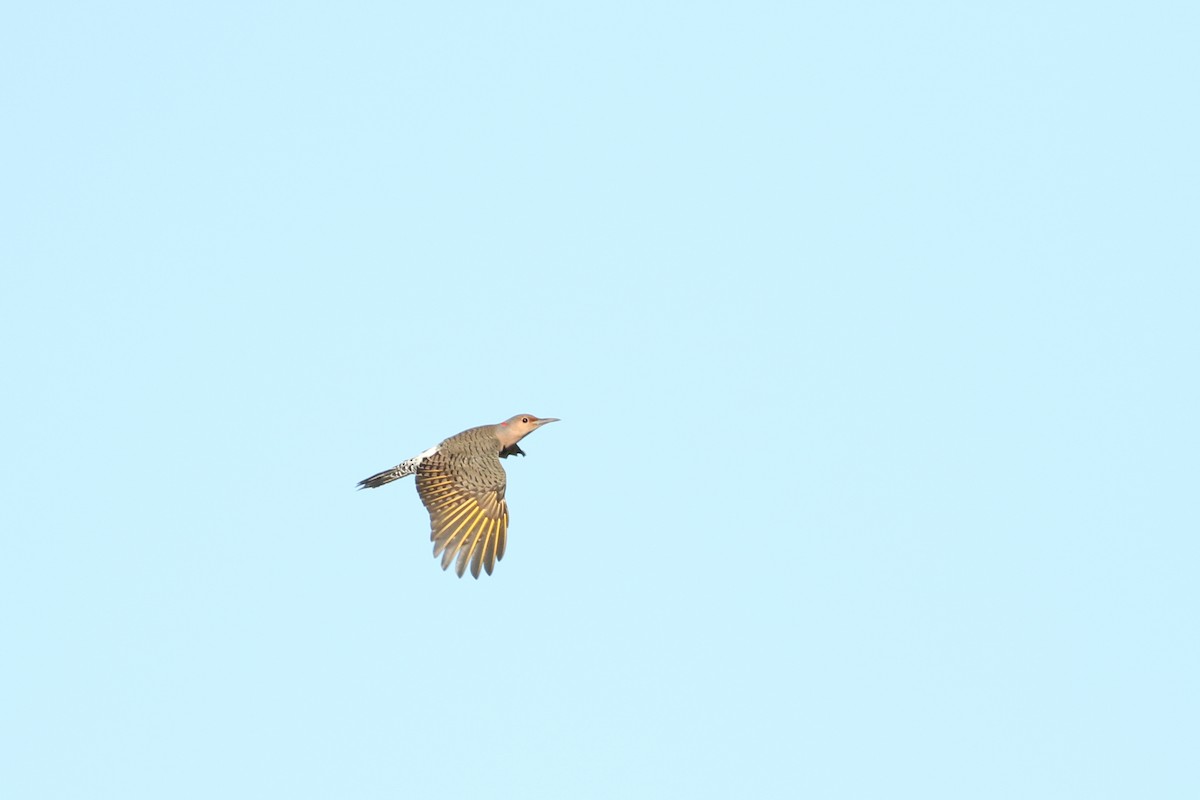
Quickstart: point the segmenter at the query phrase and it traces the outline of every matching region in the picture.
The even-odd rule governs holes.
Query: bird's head
[[[542,425],[558,421],[558,418],[539,418],[529,414],[518,414],[497,425],[497,435],[504,447],[515,444]]]

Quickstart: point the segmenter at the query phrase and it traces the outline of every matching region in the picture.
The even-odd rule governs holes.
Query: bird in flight
[[[454,562],[457,575],[461,578],[469,564],[473,577],[478,578],[482,567],[490,576],[496,562],[503,557],[507,540],[508,513],[505,499],[506,475],[500,459],[525,454],[517,444],[525,437],[543,425],[560,420],[520,414],[500,423],[467,429],[397,465],[360,481],[357,488],[376,488],[415,473],[417,491],[430,516],[434,557],[440,556],[443,570]]]

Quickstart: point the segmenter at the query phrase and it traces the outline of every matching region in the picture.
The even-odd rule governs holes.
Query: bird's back
[[[500,443],[495,433],[496,425],[485,425],[467,429],[444,440],[438,447],[439,452],[465,453],[485,453],[494,452],[498,455],[500,448]]]
[[[469,492],[489,492],[496,491],[503,497],[506,475],[499,458],[500,444],[494,433],[494,426],[482,426],[466,430],[447,439],[440,444],[437,452],[420,467],[418,472],[436,471],[451,479],[463,489]]]

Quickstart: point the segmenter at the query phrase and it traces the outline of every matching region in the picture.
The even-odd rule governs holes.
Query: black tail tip
[[[358,482],[356,485],[359,490],[366,488],[377,488],[391,482],[394,478],[390,472],[384,472],[369,477]]]

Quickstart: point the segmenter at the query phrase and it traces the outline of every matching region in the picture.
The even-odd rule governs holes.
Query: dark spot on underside
[[[518,447],[515,443],[502,449],[499,454],[502,459],[512,455],[517,455],[526,456],[525,452]]]

